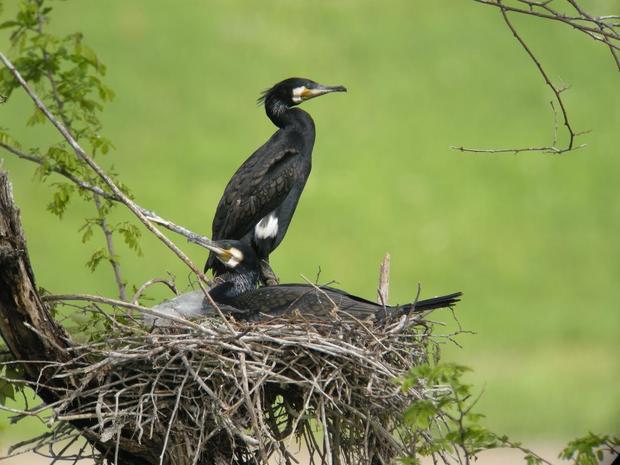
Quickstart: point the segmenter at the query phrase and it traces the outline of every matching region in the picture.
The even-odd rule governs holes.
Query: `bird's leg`
[[[279,279],[271,268],[267,259],[261,259],[260,262],[260,280],[264,285],[271,286],[279,284]]]

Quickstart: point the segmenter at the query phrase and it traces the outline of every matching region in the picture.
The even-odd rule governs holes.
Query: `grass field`
[[[97,2],[58,1],[52,27],[57,32],[81,31],[109,68],[107,80],[118,96],[104,113],[105,129],[117,149],[104,163],[114,165],[142,205],[194,230],[209,234],[212,215],[225,184],[238,165],[274,131],[255,99],[260,91],[283,77],[302,75],[327,84],[345,84],[350,92],[306,103],[317,125],[313,172],[286,240],[271,259],[283,282],[300,281],[300,274],[313,278],[321,267],[321,281],[336,280],[343,289],[373,298],[379,261],[386,250],[392,253],[392,303],[411,300],[420,281],[424,296],[461,290],[466,294],[457,312],[462,326],[477,333],[459,338],[462,348],[446,347],[445,358],[462,362],[476,370],[470,378],[485,391],[479,404],[492,428],[518,436],[563,439],[589,431],[620,432],[620,316],[618,294],[620,279],[620,107],[619,76],[607,49],[563,26],[516,18],[516,23],[555,80],[572,85],[564,95],[575,128],[593,132],[581,139],[588,146],[568,155],[479,155],[458,153],[449,146],[509,147],[549,144],[554,130],[549,91],[494,9],[467,2],[370,1],[264,2],[117,0]],[[109,268],[90,274],[83,265],[95,244],[83,246],[77,229],[83,216],[94,213],[90,205],[73,204],[61,222],[44,210],[50,189],[32,181],[33,166],[0,154],[14,183],[39,284],[54,292],[115,293]],[[189,273],[152,238],[145,238],[143,258],[123,251],[124,273],[132,285],[172,271],[183,284]],[[52,131],[22,127],[31,105],[17,93],[0,110],[0,123],[30,146],[42,146]],[[587,1],[596,13],[620,13],[616,0]],[[203,250],[179,242],[196,262],[205,259]],[[5,1],[5,17],[13,13],[17,0]],[[1,434],[20,435],[25,427],[11,426]],[[0,35],[0,49],[7,50],[7,35]]]

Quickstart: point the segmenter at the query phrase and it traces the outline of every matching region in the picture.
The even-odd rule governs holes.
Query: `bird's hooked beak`
[[[229,259],[230,259],[232,254],[231,255],[230,251],[226,250],[218,245],[218,242],[213,242],[209,245],[204,246],[216,255],[218,259],[224,263],[227,263]]]
[[[327,86],[319,84],[317,86],[312,88],[302,87],[295,89],[295,92],[299,92],[297,96],[299,97],[301,101],[305,101],[316,97],[330,93],[337,92],[347,92],[347,90],[344,86],[340,85],[336,86]]]

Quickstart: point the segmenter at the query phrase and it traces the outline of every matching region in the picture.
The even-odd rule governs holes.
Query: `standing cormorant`
[[[261,263],[266,263],[270,254],[281,242],[286,232],[311,169],[311,156],[315,138],[315,126],[310,114],[294,106],[312,98],[334,92],[347,92],[344,86],[325,86],[305,78],[289,78],[278,83],[263,93],[259,100],[264,103],[267,116],[279,129],[240,166],[227,185],[217,208],[212,225],[212,236],[213,240],[230,239],[241,240],[253,246]],[[225,273],[225,268],[211,252],[205,266],[205,272],[212,268],[215,276]]]
[[[400,306],[383,306],[334,288],[307,284],[281,284],[256,288],[259,277],[259,262],[253,248],[242,241],[225,240],[217,242],[210,248],[216,257],[228,270],[226,277],[227,281],[209,291],[213,300],[226,308],[239,319],[260,319],[266,315],[277,316],[295,310],[306,316],[329,317],[336,306],[340,312],[339,315],[347,315],[360,319],[371,317],[379,321],[387,317],[398,316],[412,312],[421,312],[438,308],[452,307],[460,300],[461,292],[423,300]],[[203,313],[208,306],[205,300],[203,304]]]

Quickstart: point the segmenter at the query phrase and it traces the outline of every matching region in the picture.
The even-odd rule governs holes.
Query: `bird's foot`
[[[272,269],[269,264],[267,260],[260,260],[260,279],[263,284],[269,286],[273,286],[279,284],[279,280],[277,276]]]

